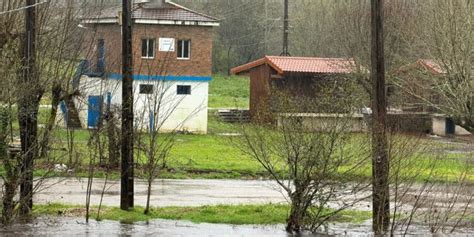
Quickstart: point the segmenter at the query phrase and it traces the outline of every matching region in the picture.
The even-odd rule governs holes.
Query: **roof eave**
[[[221,25],[217,22],[211,21],[199,21],[179,20],[169,20],[149,19],[135,19],[134,22],[138,24],[148,24],[167,25],[178,25],[197,26],[208,26],[213,27]]]
[[[182,9],[199,15],[209,18],[215,21],[220,21],[220,19],[204,14],[190,9],[183,6],[170,1],[171,2],[166,2],[169,4]]]
[[[118,23],[118,18],[95,18],[91,19],[84,18],[86,19],[82,19],[81,22],[83,24],[111,24]]]
[[[217,22],[199,21],[174,20],[168,20],[148,19],[134,19],[134,23],[139,24],[146,24],[167,25],[179,25],[194,26],[198,26],[215,27],[221,25]],[[119,20],[116,18],[102,18],[98,19],[84,19],[80,22],[83,24],[112,24],[119,23]]]
[[[246,74],[252,69],[260,66],[265,64],[270,66],[271,67],[280,74],[280,75],[284,73],[283,71],[272,62],[271,61],[266,55],[265,57],[249,63],[236,67],[231,69],[231,74],[235,75],[239,75]]]

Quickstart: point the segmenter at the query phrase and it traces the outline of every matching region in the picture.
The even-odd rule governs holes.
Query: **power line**
[[[34,4],[30,5],[15,9],[2,12],[0,12],[0,15],[6,14],[19,11],[27,9],[33,7],[35,7],[42,4],[50,2],[48,1],[43,1],[45,2],[41,2]]]

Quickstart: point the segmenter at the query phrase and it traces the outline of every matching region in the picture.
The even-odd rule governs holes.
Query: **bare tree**
[[[13,1],[1,2],[2,13],[0,17],[4,37],[2,37],[0,71],[6,76],[2,83],[2,103],[6,102],[10,109],[10,115],[18,105],[18,121],[20,125],[20,131],[14,130],[12,123],[17,121],[10,122],[10,140],[14,142],[15,138],[19,133],[22,144],[21,162],[15,165],[22,168],[17,177],[22,184],[19,202],[22,214],[28,215],[31,211],[33,193],[41,189],[43,177],[33,182],[33,172],[35,163],[41,163],[41,167],[46,167],[48,176],[54,170],[53,165],[57,160],[55,155],[48,152],[53,146],[50,142],[53,136],[52,131],[56,128],[58,103],[74,94],[72,86],[73,77],[81,50],[77,45],[82,43],[82,35],[77,26],[79,14],[88,10],[76,8],[79,5],[86,6],[82,3],[70,1],[44,2],[28,1],[26,7],[22,1]],[[52,106],[44,128],[38,126],[40,107],[40,101],[44,98],[52,99]],[[15,81],[12,79],[17,72],[21,72]],[[28,16],[24,19],[20,18],[26,11]],[[28,29],[21,29],[21,23],[26,25]],[[20,35],[23,43],[20,48]],[[40,157],[49,158],[40,161]],[[47,92],[51,91],[51,97]],[[22,55],[17,54],[22,51]]]
[[[472,1],[465,0],[455,1],[447,1],[433,0],[422,3],[420,7],[416,8],[420,30],[414,34],[410,48],[416,59],[422,59],[428,64],[428,68],[420,73],[412,74],[405,74],[399,77],[398,86],[409,95],[418,99],[419,103],[428,106],[453,118],[460,124],[465,126],[468,130],[473,131],[474,97],[473,93],[474,89],[473,70],[472,64],[474,59],[473,54],[472,12],[474,7]],[[413,81],[418,82],[418,86],[411,86]],[[414,64],[415,60],[406,63]]]
[[[356,150],[349,149],[349,145],[353,140],[350,130],[353,125],[351,114],[340,114],[330,119],[321,119],[302,116],[302,112],[311,114],[329,111],[335,106],[343,111],[352,111],[355,100],[349,92],[339,100],[335,102],[333,98],[340,95],[338,83],[321,90],[317,97],[295,96],[295,94],[282,91],[273,93],[272,110],[266,114],[257,114],[260,116],[278,118],[278,126],[266,124],[260,125],[253,124],[243,125],[240,130],[242,137],[233,138],[233,142],[243,151],[260,163],[274,181],[275,180],[289,198],[290,210],[286,228],[287,232],[299,232],[303,230],[318,231],[320,227],[341,211],[353,205],[355,201],[344,201],[344,193],[356,194],[368,185],[362,184],[358,185],[350,182],[354,175],[368,158],[368,147],[361,146]],[[328,210],[329,204],[338,202],[336,209]]]

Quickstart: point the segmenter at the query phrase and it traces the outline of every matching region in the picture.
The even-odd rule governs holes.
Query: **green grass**
[[[177,137],[175,146],[170,155],[170,165],[173,167],[179,167],[183,169],[190,170],[210,171],[231,172],[254,174],[262,170],[256,161],[242,153],[240,150],[232,146],[233,145],[223,137],[214,135],[207,135],[201,136],[197,135],[193,136],[180,136]]]
[[[238,132],[237,125],[228,124],[219,122],[214,116],[209,117],[210,135],[176,135],[176,142],[168,157],[168,169],[159,172],[158,178],[175,179],[200,178],[209,179],[253,179],[263,177],[269,177],[267,173],[258,162],[234,146],[228,137],[217,135],[221,132]],[[409,159],[404,166],[402,172],[405,177],[416,174],[415,179],[420,182],[428,179],[440,182],[456,182],[460,175],[467,167],[471,167],[471,172],[468,176],[469,180],[474,182],[474,174],[471,166],[466,166],[466,159],[470,159],[468,154],[444,154],[442,159],[438,160],[435,165],[435,173],[431,174],[427,168],[434,156],[433,154],[427,152],[423,154],[418,154]],[[76,145],[76,150],[79,155],[80,165],[74,168],[74,173],[69,175],[75,177],[88,177],[89,150],[87,143],[91,132],[84,130],[76,130],[74,134]],[[51,157],[61,157],[53,163],[63,163],[68,164],[66,145],[65,139],[67,134],[64,130],[58,129],[54,134],[56,145],[64,148],[54,149],[51,153]],[[367,143],[366,136],[359,134],[354,134],[348,147],[347,152],[357,151]],[[352,179],[369,180],[371,176],[371,166],[368,159],[360,170],[354,173]],[[42,161],[38,161],[35,176],[69,176],[67,174],[50,172],[42,165]],[[139,166],[146,161],[142,153],[141,159],[137,159],[138,164],[136,174],[138,178],[143,178],[143,170]],[[94,173],[95,177],[102,178],[106,176],[105,170],[97,167]],[[117,179],[121,176],[117,170],[109,172],[109,178]],[[433,144],[433,140],[428,141],[429,146],[441,147],[441,144]],[[3,174],[3,166],[0,166],[0,175]],[[342,172],[348,167],[341,167],[340,171]],[[284,173],[283,169],[279,172]]]
[[[213,79],[210,83],[209,88],[209,108],[249,108],[249,78],[245,77],[241,77],[233,76],[229,77],[220,75],[214,75]]]
[[[269,177],[267,173],[257,161],[234,146],[228,137],[222,136],[215,133],[206,135],[176,135],[176,142],[168,157],[168,169],[158,173],[158,178],[175,179],[199,178],[210,179],[253,179],[263,177]],[[415,179],[420,182],[428,179],[440,182],[456,182],[460,175],[469,166],[471,171],[468,175],[468,179],[474,182],[474,173],[472,172],[472,165],[466,166],[466,161],[469,155],[463,154],[446,154],[435,163],[435,173],[431,174],[427,168],[434,156],[429,153],[414,156],[407,161],[401,173],[406,177],[416,174]],[[74,131],[75,141],[80,163],[69,176],[88,177],[89,150],[87,143],[90,133],[84,130]],[[58,157],[54,163],[68,163],[65,138],[67,133],[63,130],[55,130],[56,146],[64,147],[51,151],[51,157]],[[368,180],[371,176],[371,166],[368,159],[362,168],[353,173],[353,180]],[[36,161],[37,167],[34,172],[36,176],[67,176],[69,174],[48,172],[42,161]],[[352,152],[360,148],[366,140],[360,135],[354,134],[347,152]],[[234,125],[226,124],[222,125],[215,121],[210,123],[215,131],[236,131]],[[142,153],[141,159],[137,159],[138,164],[136,174],[138,178],[143,178],[143,171],[139,166],[145,162],[145,158]],[[105,170],[97,167],[94,174],[95,177],[102,178],[106,176]],[[109,172],[109,178],[116,179],[120,177],[119,170]],[[0,175],[4,173],[3,166],[0,166]],[[341,167],[341,172],[348,167]],[[279,172],[284,173],[283,169]]]
[[[267,204],[263,205],[225,205],[192,207],[172,207],[152,208],[149,214],[145,216],[143,207],[137,207],[128,212],[115,207],[102,207],[99,218],[97,215],[97,207],[93,207],[91,213],[93,219],[118,221],[124,223],[131,223],[147,221],[155,219],[184,220],[191,221],[195,223],[211,223],[234,224],[238,225],[247,224],[282,224],[286,221],[289,211],[289,205],[273,204]],[[45,205],[35,205],[33,209],[33,214],[38,216],[42,215],[85,216],[85,211],[84,207],[59,204],[49,204]],[[361,211],[346,210],[337,214],[331,221],[336,222],[343,222],[360,223],[371,218],[371,212]]]
[[[46,124],[49,118],[50,114],[50,109],[48,108],[40,107],[38,111],[38,124]],[[13,121],[12,125],[14,130],[17,134],[15,135],[19,136],[18,132],[19,128],[18,119],[18,109],[17,105],[13,105],[11,108],[11,120]],[[62,111],[58,111],[59,115],[61,112]]]

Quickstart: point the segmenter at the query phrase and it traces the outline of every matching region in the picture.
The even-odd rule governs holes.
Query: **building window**
[[[178,85],[177,88],[177,94],[180,95],[190,95],[191,93],[191,86],[187,85]]]
[[[142,39],[142,58],[145,58],[150,59],[154,58],[155,54],[155,39]]]
[[[153,85],[144,84],[140,84],[139,89],[139,93],[142,94],[153,94],[153,87],[154,89]]]
[[[178,56],[177,54],[178,59],[189,59],[190,57],[190,51],[191,41],[189,40],[178,40],[178,51],[177,49]]]

